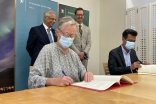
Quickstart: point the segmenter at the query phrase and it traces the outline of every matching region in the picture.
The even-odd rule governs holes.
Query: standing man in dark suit
[[[129,29],[127,29],[123,32],[122,37],[122,45],[121,45],[118,47],[110,51],[109,54],[108,64],[109,70],[111,75],[120,75],[124,74],[133,73],[137,72],[137,69],[141,67],[142,62],[140,61],[139,60],[134,49],[135,45],[135,44],[137,33],[135,30]],[[149,63],[144,63],[147,64]]]
[[[77,8],[75,11],[75,17],[77,24],[77,31],[76,36],[71,47],[70,48],[74,50],[78,55],[82,63],[85,67],[87,69],[88,60],[88,56],[91,46],[91,33],[89,27],[85,26],[83,23],[84,16],[84,12],[83,8]]]
[[[57,40],[57,38],[55,34],[55,30],[53,29],[52,28],[52,27],[56,21],[56,16],[55,12],[51,10],[48,10],[44,12],[43,19],[44,20],[43,24],[42,24],[39,26],[33,27],[30,29],[29,36],[27,41],[27,45],[26,48],[31,58],[31,65],[32,67],[40,51],[44,45],[58,41]]]

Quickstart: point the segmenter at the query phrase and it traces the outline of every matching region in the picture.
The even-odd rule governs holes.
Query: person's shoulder
[[[131,49],[131,52],[135,53],[137,52],[133,49]]]
[[[42,23],[41,25],[30,27],[33,28],[38,28],[43,26]]]
[[[89,27],[83,24],[83,27],[82,28],[86,31],[84,32],[91,33],[91,31]]]
[[[51,28],[52,32],[55,33],[55,29]]]
[[[52,43],[44,45],[44,47],[43,48],[47,50],[50,50],[56,48],[56,44],[55,43]]]
[[[39,29],[43,27],[43,25],[39,25],[37,26],[31,27],[31,29],[29,30],[34,31],[38,31]]]
[[[91,29],[89,27],[84,24],[83,23],[83,27],[89,29]]]
[[[69,47],[69,52],[73,54],[76,54],[76,52],[75,52],[71,49]]]
[[[77,56],[77,53],[71,49],[69,47],[69,51],[73,56]]]
[[[111,50],[110,53],[112,52],[116,52],[120,50],[118,49],[121,49],[121,46],[117,47]]]

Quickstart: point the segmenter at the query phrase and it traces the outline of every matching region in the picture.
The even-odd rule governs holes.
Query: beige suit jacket
[[[90,27],[88,27],[83,24],[81,25],[83,25],[82,28],[82,37],[81,39],[81,34],[79,32],[79,28],[77,25],[77,31],[76,36],[73,42],[73,43],[70,48],[74,50],[77,54],[82,51],[86,52],[88,54],[91,47],[91,32],[89,28]],[[81,46],[82,44],[82,48]]]

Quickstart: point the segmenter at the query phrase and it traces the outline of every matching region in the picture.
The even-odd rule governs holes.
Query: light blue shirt
[[[131,50],[129,50],[128,54],[123,47],[121,44],[123,54],[125,61],[126,66],[131,66],[131,61],[130,54]]]

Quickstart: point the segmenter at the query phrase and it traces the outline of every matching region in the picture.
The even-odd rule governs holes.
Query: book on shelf
[[[118,88],[122,86],[125,86],[134,84],[134,83],[130,78],[125,75],[94,75],[94,80],[93,80],[90,82],[85,82],[85,81],[74,83],[71,85],[74,86],[84,88],[97,91],[104,91],[108,89],[111,89],[111,88],[109,88],[114,86],[114,88],[112,88],[113,89],[118,87]]]
[[[149,74],[156,75],[156,65],[141,65],[141,68],[138,69],[138,74]]]

